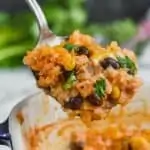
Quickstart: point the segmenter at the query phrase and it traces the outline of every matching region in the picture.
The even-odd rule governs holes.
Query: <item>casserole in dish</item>
[[[116,137],[120,138],[120,134],[125,137],[124,142],[120,141],[125,145],[131,143],[131,147],[128,147],[126,145],[125,150],[129,150],[129,148],[132,147],[133,150],[149,150],[150,128],[150,115],[149,106],[150,108],[149,95],[150,85],[145,84],[141,88],[139,92],[135,97],[133,101],[122,109],[121,107],[117,106],[113,108],[107,119],[99,121],[95,121],[88,125],[88,126],[83,123],[80,119],[76,118],[72,120],[63,112],[60,105],[53,99],[49,100],[50,97],[45,96],[45,94],[38,92],[26,98],[15,107],[12,112],[9,118],[9,132],[11,136],[12,146],[14,150],[36,150],[40,149],[45,150],[56,150],[72,150],[70,145],[75,143],[84,143],[83,150],[85,149],[87,150],[89,145],[88,143],[91,143],[91,145],[96,144],[91,142],[93,138],[97,139],[94,131],[104,137],[104,135],[110,139],[108,143],[116,136]],[[87,144],[84,139],[84,137],[81,141],[77,139],[82,139],[81,132],[84,136],[91,135],[92,138]],[[128,131],[129,137],[127,136],[127,132],[122,133],[119,127],[122,123],[125,132]],[[117,150],[120,148],[118,145],[117,149],[112,149]],[[118,142],[114,141],[112,142],[118,144]],[[101,131],[105,131],[102,135]],[[93,150],[97,150],[95,146]],[[77,138],[73,138],[74,135]],[[109,149],[103,147],[107,150]],[[110,147],[109,150],[112,150]]]

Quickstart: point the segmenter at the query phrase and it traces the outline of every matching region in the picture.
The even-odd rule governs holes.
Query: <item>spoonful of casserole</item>
[[[59,37],[53,34],[49,29],[44,16],[40,8],[35,0],[26,0],[31,7],[37,18],[39,26],[40,32],[40,39],[37,46],[33,50],[28,52],[24,59],[24,63],[31,69],[35,76],[38,87],[44,90],[48,94],[56,99],[62,106],[72,117],[76,116],[80,116],[83,120],[88,121],[100,119],[106,116],[111,109],[113,107],[118,104],[125,105],[130,102],[135,94],[142,83],[140,79],[137,75],[138,68],[135,54],[131,51],[126,49],[122,49],[118,46],[116,42],[111,42],[108,46],[104,47],[96,43],[95,39],[88,35],[80,33],[80,31],[76,30],[66,38],[64,37]]]

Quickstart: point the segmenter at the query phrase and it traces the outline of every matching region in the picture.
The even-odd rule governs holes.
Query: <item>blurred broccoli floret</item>
[[[124,19],[126,20],[121,20],[113,21],[112,23],[102,24],[98,24],[90,25],[87,31],[88,33],[93,34],[100,34],[107,38],[109,42],[110,41],[116,41],[120,44],[121,44],[127,41],[134,36],[137,30],[137,26],[133,21],[129,19]]]
[[[134,22],[128,19],[124,20],[118,21],[116,21],[111,24],[105,25],[107,26],[103,28],[106,29],[102,31],[104,35],[106,35],[110,40],[114,40],[121,44],[122,43],[128,40],[134,36],[136,32],[137,28],[136,30],[136,26]]]

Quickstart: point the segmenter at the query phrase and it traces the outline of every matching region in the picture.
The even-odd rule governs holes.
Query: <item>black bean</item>
[[[82,142],[72,142],[70,146],[71,148],[71,150],[83,150],[84,146],[84,143]]]
[[[64,78],[67,79],[70,75],[72,71],[68,71],[64,70],[63,73]]]
[[[135,72],[131,70],[128,70],[127,73],[131,75],[135,75]]]
[[[81,54],[88,56],[89,56],[89,51],[86,47],[82,46],[78,46],[80,47],[76,48],[76,51],[78,55],[83,55]]]
[[[64,40],[65,38],[65,41],[68,41],[70,37],[69,36],[65,36]]]
[[[71,99],[63,105],[65,106],[63,107],[68,108],[74,110],[80,109],[83,102],[83,101],[82,97],[78,96],[76,97],[69,98]]]
[[[102,61],[100,63],[103,68],[106,69],[110,66],[114,68],[115,69],[119,69],[120,67],[119,63],[117,63],[119,62],[114,59],[110,57],[108,57],[106,58]]]
[[[87,97],[87,101],[91,103],[91,104],[95,106],[99,106],[102,105],[102,101],[99,96],[95,93],[92,94]]]

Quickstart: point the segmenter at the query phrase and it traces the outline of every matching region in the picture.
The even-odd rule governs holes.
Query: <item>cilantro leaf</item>
[[[77,46],[73,44],[69,43],[68,43],[64,45],[64,48],[68,50],[68,51],[72,51],[73,49],[77,48]]]
[[[103,79],[99,79],[101,80],[97,80],[94,87],[95,89],[96,94],[101,98],[105,96],[106,85],[106,81]]]
[[[119,63],[121,68],[125,68],[129,70],[128,71],[129,73],[134,75],[135,73],[136,75],[137,69],[135,63],[127,56],[123,57],[125,58],[118,56],[117,59]]]
[[[69,73],[71,74],[69,74],[67,79],[63,86],[64,89],[66,90],[71,88],[76,80],[76,77],[73,71],[71,72]]]

